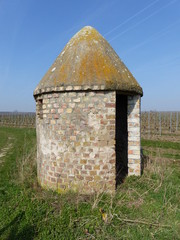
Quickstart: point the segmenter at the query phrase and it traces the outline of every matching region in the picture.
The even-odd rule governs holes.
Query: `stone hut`
[[[36,101],[36,120],[37,142],[37,158],[38,178],[39,182],[43,187],[55,189],[56,191],[61,192],[70,189],[86,193],[105,190],[114,191],[125,175],[141,175],[140,138],[140,112],[142,89],[133,76],[109,44],[94,28],[87,26],[82,29],[70,40],[37,86],[34,92],[34,97]]]

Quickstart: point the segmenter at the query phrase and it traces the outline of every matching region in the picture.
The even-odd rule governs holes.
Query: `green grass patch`
[[[163,157],[169,158],[177,160],[180,160],[180,154],[173,154],[167,153],[163,153]]]
[[[142,139],[141,143],[143,147],[144,146],[158,148],[172,149],[176,150],[180,150],[180,143],[178,142],[161,141],[151,140],[150,140]]]
[[[36,137],[34,129],[0,128],[1,144],[5,146],[7,137],[10,136],[14,138],[13,147],[5,157],[2,165],[0,165],[0,239],[16,239],[20,240],[41,239],[45,240],[48,239],[103,239],[131,239],[135,240],[144,239],[178,239],[180,234],[179,229],[179,219],[180,221],[179,207],[180,189],[179,168],[173,164],[172,165],[149,163],[141,177],[128,177],[114,195],[106,194],[82,195],[71,192],[61,195],[54,192],[41,189],[37,184],[35,159]],[[7,134],[1,134],[3,132]]]
[[[8,139],[8,134],[7,134],[5,129],[2,128],[0,132],[0,150],[7,145]],[[11,136],[10,134],[9,137]]]

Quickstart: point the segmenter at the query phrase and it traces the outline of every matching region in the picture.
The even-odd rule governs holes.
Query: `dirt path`
[[[0,164],[1,164],[5,161],[3,159],[13,146],[13,142],[11,142],[15,139],[11,137],[8,137],[8,141],[5,147],[0,150]]]

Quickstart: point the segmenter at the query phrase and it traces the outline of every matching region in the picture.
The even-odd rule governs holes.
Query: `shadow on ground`
[[[19,225],[22,220],[23,220],[25,216],[25,212],[21,212],[8,224],[4,227],[5,228],[0,229],[0,239],[3,233],[4,235],[6,231],[8,232],[7,235],[6,239],[9,240],[30,240],[34,239],[35,235],[36,235],[36,231],[35,226],[29,225],[28,224],[24,225],[20,231],[17,231],[18,228],[19,230]]]

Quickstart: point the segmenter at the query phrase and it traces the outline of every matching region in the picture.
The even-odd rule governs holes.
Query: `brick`
[[[102,179],[101,176],[97,176],[99,175],[95,176],[94,175],[94,180],[97,181],[101,180]]]
[[[103,168],[103,170],[108,170],[108,168],[109,170],[108,165],[104,165]]]
[[[65,163],[69,163],[70,161],[71,160],[67,158],[65,159],[64,160]]]
[[[95,165],[94,168],[94,170],[100,170],[100,166],[99,165]]]
[[[133,150],[128,150],[128,154],[133,154]]]
[[[53,106],[55,108],[59,108],[59,104],[58,103],[54,103]]]
[[[99,141],[99,144],[97,144],[101,147],[103,147],[107,146],[107,141]]]
[[[68,113],[72,113],[72,108],[67,108],[66,112]]]
[[[111,159],[110,158],[109,163],[114,164],[115,164],[116,160],[115,159]]]
[[[85,165],[85,169],[90,170],[92,170],[92,166],[90,165]],[[96,170],[97,170],[97,169],[96,168]]]
[[[48,98],[52,98],[52,94],[48,94],[47,97]]]
[[[94,165],[95,164],[95,160],[88,160],[88,164]]]
[[[102,123],[100,124],[107,125],[108,121],[103,119],[99,122]]]
[[[75,167],[79,170],[82,170],[82,165],[78,165]]]
[[[49,99],[43,99],[43,103],[45,104],[49,103]]]
[[[84,178],[88,181],[92,181],[93,179],[93,177],[91,176],[87,176]]]
[[[81,90],[81,86],[74,86],[74,90]]]
[[[83,159],[81,161],[80,159],[80,164],[86,164],[87,162],[87,160]]]
[[[66,174],[62,173],[61,176],[61,178],[67,178],[69,176]]]
[[[57,183],[62,183],[62,179],[58,178],[57,181]]]
[[[52,108],[52,104],[48,104],[47,106],[50,110]]]
[[[72,141],[76,141],[76,136],[70,136],[70,140]]]
[[[137,155],[133,154],[129,154],[128,157],[130,159],[140,159],[140,155],[138,153]]]
[[[90,141],[94,141],[95,139],[95,137],[90,137]]]
[[[81,146],[81,143],[76,141],[74,144],[75,147],[77,147]]]
[[[53,93],[53,98],[58,98],[59,96],[59,94],[57,93]]]
[[[57,162],[53,162],[53,166],[56,167],[57,166]]]
[[[54,177],[58,178],[62,175],[60,173],[54,173]]]
[[[56,113],[56,109],[51,109],[50,112],[52,113]]]
[[[61,108],[66,109],[67,108],[67,104],[63,103],[61,106]]]
[[[91,145],[90,142],[83,142],[83,146],[85,146],[86,147]]]
[[[90,157],[89,156],[89,153],[83,153],[83,157],[86,158]]]
[[[85,108],[85,104],[82,104],[82,103],[78,105],[79,108],[83,108],[84,109]]]
[[[110,125],[106,127],[108,131],[109,130],[115,130],[115,125]]]
[[[58,114],[54,114],[54,119],[59,119],[59,115]]]
[[[114,125],[115,125],[116,121],[115,120],[111,120],[110,119],[109,124]]]
[[[72,108],[76,107],[75,106],[75,103],[69,103],[69,107]]]
[[[65,167],[67,165],[64,163],[60,163],[59,166],[61,167]]]
[[[105,107],[110,108],[115,108],[115,103],[107,103],[106,102]]]
[[[77,178],[81,180],[83,180],[85,178],[81,175],[77,175]]]
[[[115,119],[115,115],[106,115],[106,118],[109,119]]]
[[[51,182],[56,182],[56,178],[52,178],[51,176]]]
[[[66,89],[66,91],[69,91],[73,89],[73,87],[71,86],[67,86]]]
[[[92,170],[91,172],[90,170],[90,175],[93,176],[97,175],[97,172]]]
[[[50,123],[52,125],[53,125],[57,122],[55,120],[51,120]]]
[[[73,99],[73,102],[77,103],[81,101],[80,98],[75,98],[77,99]]]
[[[66,96],[64,93],[64,97],[73,98],[71,97],[76,97],[76,92],[73,92],[69,91],[71,92],[67,92]]]
[[[45,114],[51,112],[47,109],[43,110],[43,113]]]
[[[62,109],[61,107],[59,110],[58,108],[58,113],[63,113],[64,111],[63,107]]]

